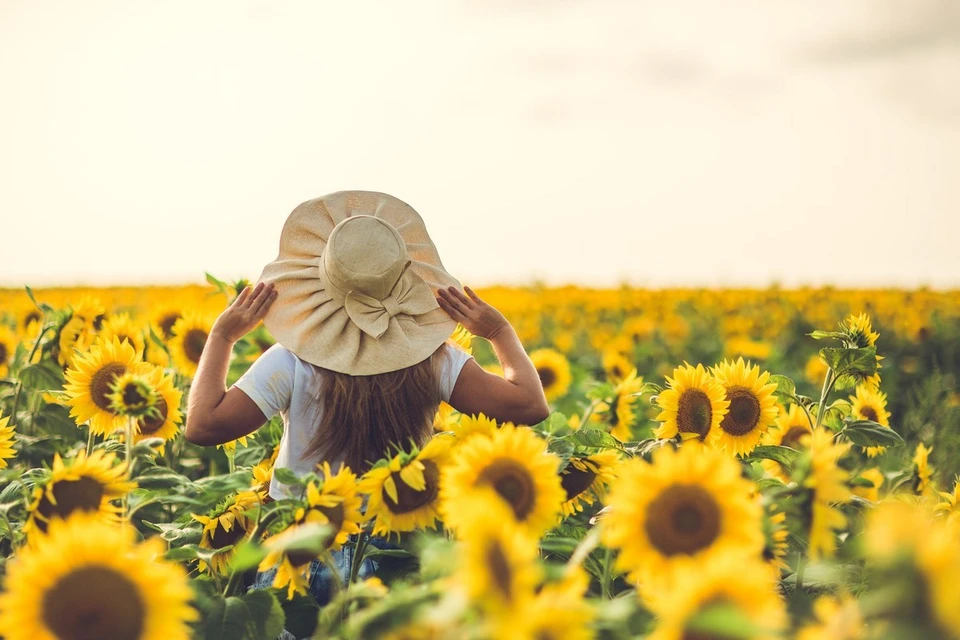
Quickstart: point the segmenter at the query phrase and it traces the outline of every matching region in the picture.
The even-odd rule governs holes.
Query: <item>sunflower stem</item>
[[[817,417],[815,428],[821,427],[826,401],[835,381],[834,372],[832,368],[828,368],[822,389],[820,400],[818,404]]]
[[[86,449],[86,454],[88,458],[93,452],[95,441],[95,435],[92,429],[88,428],[88,437]]]
[[[125,448],[126,476],[128,480],[131,479],[133,472],[133,463],[132,459],[133,445],[133,438],[135,431],[135,418],[132,416],[128,416],[127,423],[125,427]],[[130,515],[129,510],[129,500],[128,493],[125,493],[122,500],[123,512],[129,520]]]
[[[17,410],[23,386],[22,382],[18,376],[16,389],[13,402],[10,418],[11,426],[18,426],[17,414]],[[25,362],[29,366],[39,346],[41,341],[47,330],[51,328],[50,326],[43,326],[39,332],[32,348]]]
[[[803,555],[799,553],[798,558],[798,562],[796,574],[796,580],[795,587],[797,591],[801,590],[803,587],[803,581],[805,565]]]
[[[586,409],[582,417],[580,422],[581,428],[586,425],[589,419],[598,405],[600,404],[600,400],[594,400]]]
[[[358,535],[357,541],[349,578],[348,584],[354,584],[359,576],[359,572],[363,562],[369,536],[368,532],[363,528]]]
[[[608,546],[605,550],[604,559],[604,564],[603,577],[601,585],[603,599],[610,599],[611,595],[611,578],[612,549]]]

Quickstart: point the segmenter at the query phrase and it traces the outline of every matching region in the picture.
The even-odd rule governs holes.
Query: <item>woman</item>
[[[285,425],[275,465],[301,475],[317,470],[318,463],[345,464],[359,474],[387,453],[391,445],[424,444],[432,434],[432,421],[441,400],[465,414],[482,413],[502,421],[531,425],[547,418],[548,408],[539,376],[513,328],[500,313],[447,274],[418,214],[406,204],[381,192],[343,191],[303,203],[291,213],[281,235],[279,257],[265,268],[255,288],[246,287],[216,321],[204,347],[189,398],[185,437],[193,443],[212,447],[251,433],[279,412]],[[228,391],[224,386],[232,346],[262,320],[277,340]],[[473,334],[490,340],[504,372],[503,377],[490,374],[448,340],[458,322]],[[330,571],[316,563],[311,572],[311,589],[320,601],[326,598]],[[291,496],[291,488],[273,479],[268,493],[276,500]],[[350,566],[349,544],[335,560],[342,567]],[[256,586],[268,586],[271,576],[260,574]]]

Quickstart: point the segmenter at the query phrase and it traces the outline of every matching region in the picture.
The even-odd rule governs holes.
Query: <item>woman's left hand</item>
[[[248,286],[244,288],[230,306],[222,312],[211,329],[211,336],[217,335],[232,344],[254,329],[267,312],[277,296],[277,292],[273,283],[267,284],[260,282],[252,289]]]

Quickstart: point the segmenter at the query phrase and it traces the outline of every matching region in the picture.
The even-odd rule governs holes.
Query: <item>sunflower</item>
[[[459,347],[462,350],[468,354],[473,355],[472,344],[473,339],[475,336],[459,323],[451,336],[450,336],[449,340]]]
[[[602,359],[602,364],[604,371],[609,379],[614,382],[618,382],[624,378],[632,371],[636,371],[634,365],[618,350],[608,349],[603,352]]]
[[[682,447],[679,451],[665,445],[654,452],[650,463],[636,457],[620,465],[618,480],[607,497],[609,511],[602,521],[602,539],[607,546],[620,549],[617,565],[638,580],[659,580],[681,565],[697,563],[709,556],[729,552],[759,556],[764,544],[761,522],[761,507],[753,497],[755,486],[741,476],[741,464],[718,450]]]
[[[375,467],[365,474],[360,483],[360,491],[370,496],[366,512],[368,518],[375,518],[373,535],[405,532],[417,529],[435,528],[439,514],[439,503],[438,498],[441,473],[448,460],[450,451],[456,440],[450,436],[439,435],[432,438],[422,450],[406,454],[399,454],[386,463]]]
[[[182,421],[183,415],[180,409],[182,398],[182,392],[175,386],[173,376],[164,374],[163,370],[158,367],[150,367],[149,379],[150,383],[156,394],[155,411],[138,419],[138,429],[134,442],[149,438],[162,438],[165,442],[173,439],[179,432],[179,425]]]
[[[88,422],[92,432],[103,436],[124,428],[127,418],[118,414],[112,409],[109,397],[112,385],[124,374],[136,370],[139,363],[139,359],[133,347],[114,338],[110,341],[96,343],[86,354],[79,356],[65,374],[66,382],[64,388],[67,398],[67,404],[72,407],[70,414],[79,423]]]
[[[729,404],[727,413],[722,418],[719,429],[713,432],[713,443],[720,448],[741,456],[748,454],[758,445],[762,436],[777,418],[778,410],[774,394],[777,384],[769,383],[770,373],[766,372],[761,373],[759,366],[751,366],[741,358],[734,362],[725,361],[714,369],[714,376],[725,389],[726,399]]]
[[[601,500],[605,497],[607,488],[617,477],[616,469],[620,462],[620,453],[615,450],[610,449],[585,457],[571,457],[568,464],[560,474],[561,485],[566,493],[566,500],[561,507],[564,517],[572,515],[583,510],[585,506],[594,504],[596,498]]]
[[[488,437],[471,437],[457,447],[450,463],[442,472],[440,493],[442,518],[448,527],[457,530],[470,520],[471,502],[467,495],[479,489],[490,488],[509,506],[515,520],[533,535],[539,535],[556,524],[566,494],[562,487],[558,470],[560,459],[547,451],[546,442],[529,429],[515,427],[508,423]]]
[[[460,418],[460,414],[451,406],[445,402],[441,402],[435,415],[433,424],[435,432],[453,431],[459,423]]]
[[[615,386],[613,396],[609,402],[598,402],[592,417],[596,421],[605,421],[611,426],[610,433],[620,441],[625,442],[632,439],[632,427],[636,418],[633,408],[643,384],[643,378],[638,376],[635,367]]]
[[[773,428],[766,431],[763,438],[764,444],[768,445],[788,447],[799,451],[804,448],[800,441],[813,432],[806,412],[798,405],[792,404],[787,411],[780,411]],[[789,472],[779,462],[763,459],[762,464],[763,468],[771,475],[786,483],[790,482]]]
[[[453,580],[463,586],[469,598],[488,611],[497,613],[522,612],[531,600],[541,574],[537,562],[538,547],[537,539],[513,523],[508,508],[490,491],[475,491],[464,497],[470,521],[470,534],[459,542],[459,563]]]
[[[852,345],[858,348],[862,348],[875,345],[880,334],[873,332],[871,320],[866,314],[862,313],[856,316],[851,314],[841,325],[843,332],[847,334],[847,338]]]
[[[936,625],[938,633],[935,637],[960,637],[960,609],[956,605],[960,598],[960,586],[955,578],[960,572],[960,551],[956,543],[956,530],[945,523],[935,520],[931,511],[921,506],[900,502],[883,502],[867,515],[865,542],[868,566],[883,573],[879,578],[885,582],[910,580],[912,585],[900,591],[916,599],[896,609],[912,616],[911,624]]]
[[[126,312],[118,315],[111,315],[104,320],[98,333],[98,337],[106,341],[110,341],[115,337],[122,343],[126,342],[132,345],[138,354],[144,354],[145,343],[142,330],[130,317]]]
[[[89,457],[81,450],[74,459],[65,465],[59,454],[55,455],[53,466],[48,479],[34,487],[28,519],[24,526],[24,533],[32,536],[34,531],[45,532],[52,519],[65,518],[76,512],[89,512],[98,513],[106,519],[117,519],[122,509],[110,503],[124,496],[137,486],[135,482],[127,480],[127,467],[125,463],[113,464],[117,461],[115,454],[96,449]]]
[[[871,486],[853,486],[851,490],[853,494],[869,501],[876,502],[879,500],[879,490],[884,481],[884,477],[881,471],[877,468],[870,468],[860,472],[859,477],[871,483]]]
[[[675,437],[679,434],[684,442],[695,440],[701,444],[710,440],[728,411],[729,401],[725,399],[724,389],[699,363],[696,368],[687,364],[674,370],[673,378],[667,377],[669,388],[659,394],[657,402],[662,411],[654,419],[662,424],[653,432],[656,437],[662,439]]]
[[[245,513],[263,503],[263,495],[254,491],[241,491],[225,500],[206,515],[191,514],[192,518],[203,525],[200,548],[215,550],[236,545],[253,530],[256,521]],[[212,571],[221,575],[225,574],[229,563],[233,555],[233,549],[214,554],[209,565],[204,561],[199,562],[200,571]]]
[[[276,589],[288,588],[287,599],[292,600],[295,594],[306,595],[307,591],[310,565],[316,556],[305,552],[288,552],[279,547],[300,534],[304,526],[295,524],[264,541],[263,546],[267,550],[267,554],[258,566],[259,572],[267,571],[273,567],[277,568],[272,587]]]
[[[834,505],[850,502],[852,494],[846,484],[849,474],[837,465],[838,460],[849,450],[849,443],[836,443],[833,438],[833,433],[825,429],[816,429],[805,441],[809,441],[810,451],[810,472],[803,485],[811,490],[810,501],[811,516],[808,552],[812,561],[832,557],[836,548],[835,531],[843,529],[846,525],[846,517]]]
[[[183,317],[177,320],[172,329],[173,334],[169,344],[172,359],[181,373],[190,378],[196,374],[197,367],[212,326],[212,321],[207,317],[194,313],[188,313]]]
[[[732,553],[716,556],[701,564],[687,567],[677,575],[676,583],[667,591],[648,598],[653,612],[658,618],[658,624],[654,632],[649,636],[650,640],[683,640],[689,638],[721,637],[698,629],[698,620],[719,608],[728,608],[735,611],[755,629],[747,636],[755,640],[778,638],[787,625],[788,620],[784,603],[777,592],[776,582],[763,564],[755,560],[745,560],[741,554]]]
[[[188,624],[198,618],[197,611],[189,605],[193,595],[184,569],[175,563],[164,560],[165,544],[159,537],[136,544],[137,533],[133,527],[112,525],[85,514],[75,514],[65,521],[52,521],[47,534],[39,536],[34,544],[21,548],[7,566],[3,592],[0,596],[0,631],[7,640],[83,640],[97,638],[116,640],[186,640],[192,636]]]
[[[266,458],[251,469],[253,478],[251,488],[256,491],[263,493],[267,492],[272,481],[274,466],[277,457],[279,453],[279,447],[276,447],[270,457]]]
[[[570,386],[572,379],[569,363],[564,355],[553,349],[537,349],[530,354],[530,358],[536,369],[542,384],[546,398],[550,403],[565,396]]]
[[[940,497],[944,500],[934,507],[935,511],[946,515],[947,523],[952,525],[960,521],[960,475],[955,480],[953,492],[939,492]]]
[[[576,566],[570,576],[557,583],[545,585],[526,606],[521,614],[504,616],[499,622],[494,637],[506,639],[541,640],[588,640],[595,637],[595,632],[589,627],[595,616],[594,609],[584,597],[587,588],[589,584],[589,578]]]
[[[790,569],[785,560],[788,550],[788,530],[786,526],[786,512],[776,510],[776,505],[771,504],[765,512],[764,525],[764,532],[765,542],[762,557],[767,566],[772,568],[776,579],[780,580],[781,573]]]
[[[822,596],[814,602],[813,609],[816,621],[800,629],[797,635],[797,640],[858,640],[867,636],[858,601],[847,593],[840,596]]]
[[[71,305],[71,316],[61,328],[58,341],[58,362],[63,366],[72,366],[76,357],[77,352],[84,352],[93,341],[103,319],[105,309],[98,299],[87,296],[75,305]]]
[[[5,325],[0,324],[0,377],[4,377],[8,375],[9,371],[9,366],[12,362],[19,341],[13,331]]]
[[[145,363],[140,363],[135,371],[129,371],[118,376],[110,387],[111,391],[108,395],[111,410],[117,414],[142,419],[148,416],[155,417],[159,416],[156,406],[159,400],[159,396],[154,386],[151,372],[152,366]]]
[[[935,493],[935,488],[931,482],[931,478],[934,472],[934,468],[929,465],[929,454],[932,453],[933,448],[928,448],[922,443],[918,443],[913,460],[916,475],[916,479],[914,487],[915,492],[919,495],[931,495]]]
[[[495,419],[489,418],[482,413],[475,415],[465,415],[461,414],[459,419],[456,424],[451,425],[452,430],[459,442],[464,442],[474,435],[478,435],[486,437],[491,437],[500,429]]]
[[[183,316],[182,308],[187,305],[184,301],[184,305],[176,304],[166,304],[158,307],[152,316],[153,320],[152,323],[158,331],[156,331],[157,335],[169,341],[173,336],[173,327]]]
[[[14,426],[8,426],[9,418],[0,416],[0,469],[8,467],[7,459],[16,458],[16,452],[14,448],[15,437]]]
[[[865,384],[857,385],[855,396],[849,396],[852,403],[852,415],[859,420],[869,420],[889,428],[889,413],[886,409],[887,400],[885,394]],[[876,447],[866,447],[867,457],[874,457],[887,449],[881,445]]]
[[[307,506],[297,510],[295,517],[295,524],[313,523],[331,526],[333,530],[329,546],[331,551],[338,551],[351,535],[359,533],[364,517],[360,510],[363,502],[362,498],[358,493],[358,483],[356,475],[343,464],[334,475],[328,462],[324,462],[320,469],[324,478],[319,482],[312,482],[307,485],[306,498]]]

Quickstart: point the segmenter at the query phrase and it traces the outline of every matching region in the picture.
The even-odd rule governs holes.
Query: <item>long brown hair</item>
[[[443,346],[423,362],[397,371],[367,376],[353,376],[324,369],[317,400],[323,409],[321,421],[305,453],[309,457],[343,458],[345,464],[358,474],[366,471],[372,463],[387,454],[392,445],[408,449],[411,440],[420,447],[427,441],[432,431],[432,423],[439,403],[437,377],[434,361],[442,351]]]

